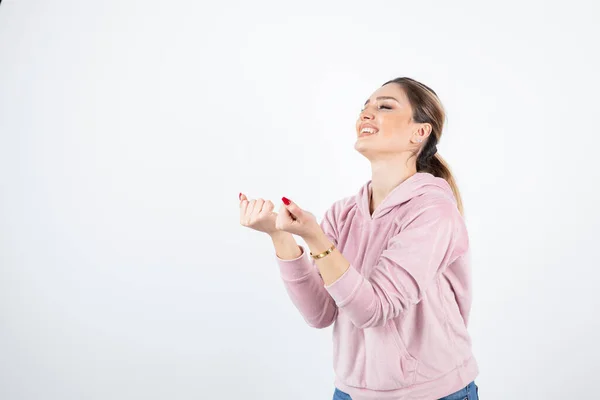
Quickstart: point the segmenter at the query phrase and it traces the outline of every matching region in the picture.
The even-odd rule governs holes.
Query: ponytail
[[[443,179],[447,181],[451,188],[457,202],[457,206],[462,216],[464,214],[462,199],[457,185],[449,166],[443,158],[437,152],[435,143],[432,147],[436,150],[428,158],[426,150],[427,150],[429,143],[424,146],[424,150],[420,153],[417,159],[417,172],[426,172]],[[433,143],[433,140],[427,141]]]

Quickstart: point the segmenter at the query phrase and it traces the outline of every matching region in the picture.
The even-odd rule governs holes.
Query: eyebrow
[[[393,100],[400,104],[400,102],[395,98],[391,96],[380,96],[375,99],[377,100]],[[368,98],[367,100],[364,104],[364,105],[368,104],[370,100]]]

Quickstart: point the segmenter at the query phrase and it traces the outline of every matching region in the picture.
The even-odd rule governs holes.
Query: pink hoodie
[[[426,173],[417,173],[395,187],[371,215],[369,209],[371,181],[364,184],[356,195],[335,202],[326,212],[320,225],[325,233],[351,265],[343,275],[329,286],[325,286],[314,261],[302,246],[303,254],[296,259],[286,261],[276,256],[287,293],[310,327],[323,328],[333,324],[333,365],[336,376],[335,386],[349,394],[353,400],[416,399],[431,400],[443,397],[462,389],[478,376],[478,366],[471,350],[471,340],[467,330],[471,299],[471,275],[468,257],[468,236],[464,221],[458,210],[451,188],[445,180]]]

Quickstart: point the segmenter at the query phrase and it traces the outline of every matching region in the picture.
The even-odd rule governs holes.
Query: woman
[[[337,201],[327,210],[320,225],[313,215],[284,197],[279,213],[273,213],[274,203],[260,199],[248,201],[246,195],[240,194],[240,215],[242,225],[267,233],[272,239],[283,282],[292,301],[309,325],[316,328],[323,328],[333,324],[333,357],[336,376],[333,400],[438,399],[450,400],[479,399],[474,380],[478,374],[478,365],[472,354],[467,326],[471,304],[471,274],[468,259],[468,236],[463,218],[460,194],[449,170],[438,154],[436,146],[440,138],[445,118],[444,110],[435,92],[426,86],[410,78],[398,78],[383,84],[366,102],[356,123],[357,140],[354,148],[371,162],[372,178],[360,188],[357,194]],[[297,244],[292,234],[302,237],[310,251],[310,260],[303,246]]]

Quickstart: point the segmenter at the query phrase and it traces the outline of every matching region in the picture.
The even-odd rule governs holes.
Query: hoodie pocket
[[[399,352],[401,359],[401,368],[404,373],[405,379],[406,384],[403,386],[409,386],[414,384],[416,379],[416,373],[418,364],[418,360],[409,353],[396,325],[395,320],[389,320],[388,328],[393,338]]]
[[[349,375],[345,380],[348,384],[373,390],[395,390],[410,386],[414,384],[416,377],[417,361],[406,350],[393,321],[389,320],[385,325],[364,329],[364,352],[360,350],[354,354],[356,365],[362,368],[355,368],[348,371]]]

